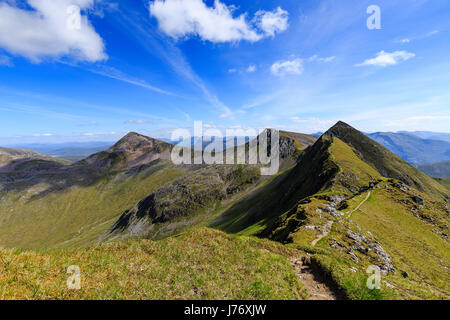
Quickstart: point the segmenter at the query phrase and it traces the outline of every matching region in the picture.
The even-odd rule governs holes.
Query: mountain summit
[[[400,180],[406,184],[414,187],[421,191],[425,192],[432,196],[440,198],[447,197],[447,191],[435,181],[390,151],[377,142],[368,137],[364,134],[344,122],[340,121],[328,130],[324,135],[336,138],[351,146],[361,159],[372,166],[384,177],[394,178]]]
[[[134,132],[130,132],[109,149],[95,154],[80,162],[99,169],[125,169],[148,164],[158,159],[169,160],[173,145],[160,140],[148,137]]]

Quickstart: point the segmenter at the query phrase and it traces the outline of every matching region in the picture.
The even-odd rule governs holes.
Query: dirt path
[[[370,190],[364,200],[360,203],[359,204],[356,208],[346,214],[346,216],[344,220],[347,220],[351,215],[352,214],[361,208],[362,205],[368,200],[371,195],[371,191]]]
[[[290,261],[299,279],[309,294],[311,300],[338,300],[343,298],[341,296],[333,286],[328,284],[320,271],[312,265],[309,256],[290,257]],[[331,231],[334,221],[329,221],[324,226],[321,234],[311,242],[311,246],[314,247],[320,240],[329,235]],[[363,201],[360,202],[356,208],[346,214],[345,221],[352,215],[351,214],[360,209],[363,204],[368,200],[371,194],[370,190]]]
[[[330,232],[333,224],[333,221],[328,221],[326,225],[323,227],[323,231],[317,238],[312,241],[311,246],[314,247],[317,243],[319,241],[323,238],[327,236]]]
[[[311,265],[310,260],[308,256],[303,256],[299,257],[292,257],[290,261],[300,281],[303,285],[309,295],[309,300],[341,300],[340,296],[331,286],[327,284],[326,280],[318,270]]]
[[[312,241],[311,246],[314,247],[317,243],[319,241],[325,237],[331,232],[332,226],[334,222],[329,220],[325,226],[324,224],[323,231],[317,238]],[[347,213],[346,212],[346,217],[343,219],[346,220],[351,216],[351,214],[360,209],[363,204],[368,200],[371,194],[371,191],[369,191],[364,200],[360,203],[359,203],[357,207],[351,211]]]

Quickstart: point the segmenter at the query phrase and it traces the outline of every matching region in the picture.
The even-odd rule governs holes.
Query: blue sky
[[[192,126],[195,119],[213,127],[270,127],[308,133],[325,130],[339,120],[343,120],[364,131],[378,131],[421,130],[450,132],[450,3],[446,0],[359,0],[285,0],[281,1],[191,0],[126,0],[116,1],[72,0],[0,0],[0,145],[23,142],[113,141],[129,131],[136,131],[157,137],[169,137],[172,129]],[[369,5],[377,5],[381,11],[381,29],[370,30],[367,26]],[[70,29],[67,23],[73,17],[72,4],[81,8],[80,28]]]

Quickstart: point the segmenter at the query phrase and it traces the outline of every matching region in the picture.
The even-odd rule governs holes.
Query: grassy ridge
[[[311,253],[313,259],[351,299],[385,299],[389,298],[418,299],[449,299],[448,272],[450,261],[446,237],[449,221],[444,202],[432,197],[447,193],[443,187],[435,188],[435,182],[428,184],[428,177],[424,178],[427,183],[425,190],[432,190],[431,196],[395,180],[383,177],[372,163],[367,163],[363,153],[336,137],[323,136],[301,159],[297,167],[281,175],[268,184],[237,202],[217,222],[217,226],[227,231],[242,234],[256,234],[283,242],[291,242],[290,246]],[[392,264],[396,272],[389,271],[382,275],[382,290],[369,290],[366,285],[368,275],[365,271],[369,265],[387,266]],[[413,167],[395,163],[388,163],[397,173],[405,170],[411,174],[415,172]],[[367,241],[360,244],[348,237],[351,232],[364,235]],[[333,229],[313,247],[312,242],[326,230],[331,221]],[[334,198],[342,199],[342,195],[348,199],[344,202],[335,202]],[[415,197],[425,201],[422,206]],[[393,155],[388,153],[383,161]],[[409,274],[405,279],[403,272]],[[391,257],[386,259],[384,253]]]
[[[221,232],[205,228],[191,230],[178,237],[159,241],[141,240],[130,240],[122,242],[115,242],[81,249],[57,251],[49,253],[37,253],[15,250],[0,250],[0,299],[303,299],[306,294],[286,257],[290,255],[290,250],[277,243],[251,238],[229,236]],[[66,284],[67,279],[70,275],[65,272],[70,265],[78,265],[81,271],[81,290],[68,290]]]

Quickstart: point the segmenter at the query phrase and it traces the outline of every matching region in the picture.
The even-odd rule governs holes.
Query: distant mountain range
[[[427,131],[417,131],[411,132],[405,131],[401,131],[398,133],[404,133],[413,135],[419,137],[423,139],[438,140],[450,142],[450,133],[443,133]]]
[[[71,161],[75,162],[83,159],[93,154],[109,148],[113,143],[109,142],[70,142],[72,143],[50,144],[32,144],[14,145],[10,147],[15,148],[32,150],[38,153]]]
[[[401,133],[379,132],[377,133],[366,134],[371,138],[378,142],[388,149],[396,154],[408,162],[414,165],[435,163],[450,160],[450,142],[442,140],[423,139],[410,133]]]

